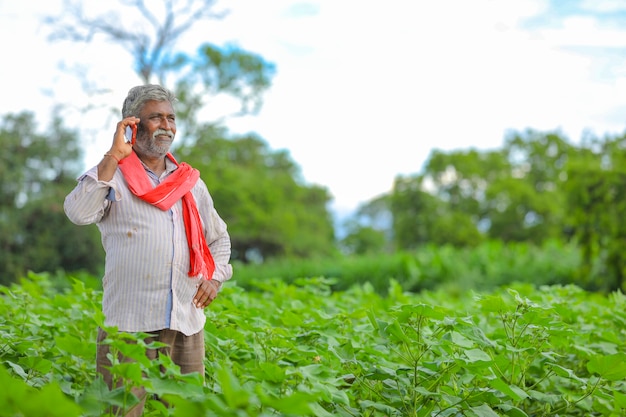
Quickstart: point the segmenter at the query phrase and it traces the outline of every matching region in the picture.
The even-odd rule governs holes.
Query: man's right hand
[[[132,145],[126,141],[125,135],[126,127],[129,126],[138,125],[140,119],[133,116],[131,116],[124,119],[117,123],[116,131],[114,135],[113,142],[111,148],[107,153],[115,156],[120,161],[132,153]]]
[[[132,153],[132,144],[127,142],[125,138],[125,131],[127,126],[139,124],[140,119],[134,116],[130,116],[118,122],[114,136],[112,145],[109,151],[105,153],[105,155],[102,160],[98,165],[98,180],[103,181],[109,181],[113,178],[119,162],[128,156]]]

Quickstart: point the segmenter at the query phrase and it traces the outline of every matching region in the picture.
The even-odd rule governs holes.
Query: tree
[[[566,164],[567,179],[566,186],[568,221],[572,228],[574,237],[580,246],[583,260],[580,279],[585,280],[588,285],[610,291],[625,290],[626,270],[626,254],[624,250],[626,243],[626,226],[623,220],[626,216],[626,136],[619,136],[615,138],[594,139],[586,143],[581,151]]]
[[[564,194],[563,189],[564,167],[574,148],[557,132],[544,133],[528,130],[522,133],[514,132],[508,136],[502,149],[496,150],[479,151],[474,149],[454,151],[447,153],[436,150],[432,152],[422,174],[424,184],[428,184],[430,192],[447,205],[447,214],[440,214],[432,219],[431,224],[449,231],[445,234],[451,239],[451,226],[455,224],[469,226],[468,219],[489,238],[510,241],[522,241],[540,243],[548,239],[563,238],[563,220]],[[457,237],[456,242],[476,242],[474,238],[467,240],[468,236],[462,239]]]
[[[501,240],[505,242],[525,242],[540,243],[550,237],[556,237],[560,238],[561,224],[550,224],[552,202],[549,197],[537,192],[525,178],[505,177],[495,181],[487,188],[484,205],[485,209],[484,219],[488,219],[489,225],[487,233],[490,238]]]
[[[349,233],[342,239],[341,244],[343,250],[349,254],[354,254],[358,255],[382,253],[387,245],[387,242],[384,231],[378,230],[370,226],[365,226],[354,223],[349,223],[348,226]]]
[[[395,181],[391,196],[391,211],[393,215],[393,224],[394,240],[398,248],[411,249],[428,244],[464,246],[473,246],[481,241],[482,237],[470,215],[459,211],[454,211],[450,203],[426,191],[424,184],[424,177],[420,175],[409,177],[398,177]]]
[[[426,163],[422,174],[424,183],[428,184],[429,190],[443,201],[447,202],[451,211],[465,213],[477,224],[483,220],[485,195],[489,185],[499,178],[510,175],[511,168],[505,154],[500,150],[479,151],[475,149],[451,151],[447,153],[437,150],[433,150]]]
[[[348,254],[359,254],[389,252],[394,250],[392,227],[393,218],[391,212],[389,195],[383,195],[359,206],[355,214],[345,222],[344,227],[347,233],[340,243],[341,249]]]
[[[6,115],[0,126],[0,141],[3,145],[3,151],[0,157],[0,282],[5,283],[11,282],[28,271],[53,271],[57,269],[79,270],[84,269],[94,272],[101,261],[97,232],[91,228],[73,230],[67,221],[62,206],[63,197],[68,189],[73,186],[78,171],[80,151],[77,134],[64,128],[58,116],[54,115],[52,122],[45,135],[38,133],[33,113],[25,112],[17,115]]]
[[[175,49],[181,34],[203,19],[218,18],[223,15],[210,12],[214,5],[212,0],[163,1],[162,17],[158,16],[145,6],[143,0],[126,1],[123,6],[135,13],[122,10],[90,17],[79,2],[71,2],[62,16],[47,20],[54,28],[54,38],[88,42],[96,36],[103,36],[132,53],[138,73],[147,84],[155,77],[161,83],[172,84],[179,100],[176,107],[178,131],[185,131],[178,139],[173,150],[180,158],[200,169],[221,213],[229,225],[233,246],[233,257],[244,261],[280,256],[310,256],[330,253],[334,248],[334,234],[331,217],[327,208],[330,198],[326,188],[304,185],[294,164],[285,152],[271,152],[257,135],[231,136],[220,124],[222,120],[206,122],[197,117],[207,100],[224,93],[239,100],[241,107],[236,116],[259,111],[263,91],[269,88],[275,67],[260,56],[232,46],[220,47],[205,42],[200,44],[195,55]],[[131,25],[123,17],[133,15],[138,23]]]
[[[177,148],[177,156],[199,169],[213,196],[216,206],[228,224],[233,247],[233,258],[246,262],[278,257],[311,257],[331,254],[334,250],[334,232],[331,217],[327,208],[330,198],[328,190],[322,187],[303,184],[298,168],[285,151],[272,151],[262,139],[253,134],[226,138],[226,130],[209,125],[198,130],[200,136],[195,143]]]
[[[221,19],[227,12],[214,12],[216,0],[163,0],[160,4],[161,8],[154,9],[158,2],[148,7],[144,0],[125,0],[116,8],[107,12],[91,12],[85,9],[86,2],[81,1],[65,0],[64,12],[57,16],[50,16],[45,20],[52,30],[50,39],[54,41],[91,42],[96,38],[101,38],[121,46],[122,50],[130,54],[134,62],[135,71],[145,83],[156,82],[168,86],[177,92],[181,105],[178,110],[179,125],[194,124],[198,112],[208,99],[223,93],[239,100],[242,106],[236,115],[251,113],[260,110],[262,94],[270,86],[275,70],[274,65],[263,60],[261,56],[240,49],[232,45],[221,48],[206,42],[199,43],[195,56],[183,51],[178,47],[181,36],[203,21],[209,19]],[[96,85],[93,90],[100,91]]]
[[[164,0],[163,9],[156,13],[146,5],[144,0],[123,1],[115,10],[90,16],[82,1],[65,0],[62,13],[57,16],[49,16],[44,21],[53,28],[50,40],[68,40],[76,42],[91,42],[96,36],[103,36],[105,39],[121,45],[124,49],[130,52],[135,60],[135,70],[145,84],[150,83],[154,75],[160,83],[164,83],[168,69],[175,63],[176,58],[174,52],[176,43],[183,34],[202,20],[220,18],[225,14],[212,11],[216,0],[186,1]]]
[[[446,152],[433,150],[421,174],[397,179],[392,192],[392,209],[396,242],[403,248],[426,244],[449,244],[457,246],[474,246],[484,239],[483,233],[488,229],[489,225],[485,210],[486,193],[491,182],[498,178],[509,175],[510,167],[503,153],[497,150],[481,152],[475,149]]]
[[[538,243],[551,239],[564,239],[565,198],[564,185],[567,162],[577,151],[560,132],[540,132],[530,129],[523,132],[514,132],[506,138],[503,151],[511,165],[511,175],[494,181],[489,192],[490,205],[489,210],[492,221],[491,236],[505,240],[528,241]]]

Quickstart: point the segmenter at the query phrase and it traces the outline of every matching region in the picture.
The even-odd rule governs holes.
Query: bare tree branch
[[[107,13],[93,17],[89,17],[84,10],[82,2],[74,0],[65,0],[64,12],[60,15],[46,18],[46,23],[54,29],[49,37],[51,41],[66,40],[77,42],[91,42],[95,37],[100,35],[121,45],[131,52],[134,60],[137,73],[145,83],[149,83],[154,75],[161,79],[163,74],[158,72],[163,60],[167,58],[167,51],[171,49],[183,33],[202,20],[223,18],[227,12],[213,12],[214,0],[188,0],[184,1],[162,0],[165,11],[163,18],[159,19],[146,4],[144,0],[119,0],[123,7],[133,9],[133,16],[138,16],[153,29],[152,33],[146,33],[144,25],[135,25],[129,28],[122,25],[123,20],[120,16],[120,11]]]
[[[50,40],[89,43],[97,39],[119,46],[131,55],[135,72],[145,84],[156,81],[161,84],[173,84],[177,93],[182,98],[177,110],[181,123],[184,119],[193,128],[195,115],[213,99],[220,95],[228,95],[240,101],[241,107],[240,112],[223,111],[224,117],[216,116],[218,123],[230,118],[257,112],[262,104],[262,95],[270,86],[272,77],[275,73],[273,64],[267,62],[259,55],[244,51],[233,45],[221,47],[210,44],[207,39],[199,39],[194,54],[176,47],[182,36],[204,20],[223,18],[227,12],[217,12],[213,10],[216,0],[117,0],[118,7],[111,11],[95,13],[87,7],[94,7],[95,2],[84,0],[64,0],[65,7],[62,14],[48,17],[45,21],[51,29]],[[88,78],[87,73],[78,72],[77,76],[90,91],[97,91],[90,83],[85,82]],[[166,76],[174,79],[165,80]]]

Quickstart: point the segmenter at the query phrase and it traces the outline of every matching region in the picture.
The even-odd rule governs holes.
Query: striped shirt
[[[94,167],[78,178],[78,184],[65,199],[64,208],[69,219],[77,225],[98,224],[106,257],[103,284],[103,310],[106,326],[116,326],[120,331],[133,332],[148,332],[166,329],[177,330],[188,336],[203,330],[206,319],[203,309],[198,309],[192,302],[201,278],[188,276],[190,261],[189,252],[182,212],[182,201],[178,201],[167,211],[163,211],[133,196],[119,168],[110,181],[98,181],[98,167]],[[232,267],[229,263],[231,246],[226,224],[217,213],[205,183],[200,178],[191,191],[196,201],[208,245],[215,262],[214,279],[222,283],[232,277]],[[160,177],[144,166],[151,181],[155,187],[178,167],[166,157],[166,170]]]

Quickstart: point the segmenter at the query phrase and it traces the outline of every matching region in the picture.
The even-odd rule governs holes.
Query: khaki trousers
[[[152,335],[144,340],[148,344],[157,341],[168,345],[157,349],[148,349],[146,354],[149,359],[155,359],[160,355],[166,355],[171,357],[172,361],[179,366],[182,374],[197,372],[204,377],[204,359],[205,351],[203,330],[191,336],[186,336],[180,332],[167,329],[154,332],[146,332]],[[111,363],[107,356],[110,351],[110,345],[100,343],[107,338],[107,333],[99,327],[98,331],[96,363],[98,372],[103,378],[109,389],[113,389],[113,379],[109,370]],[[146,399],[146,390],[142,387],[134,387],[131,391],[141,402],[127,412],[126,417],[137,417],[142,415]],[[129,362],[133,360],[120,354],[119,362]],[[116,387],[123,386],[123,381],[116,382]],[[118,415],[118,411],[114,409],[114,415]]]

